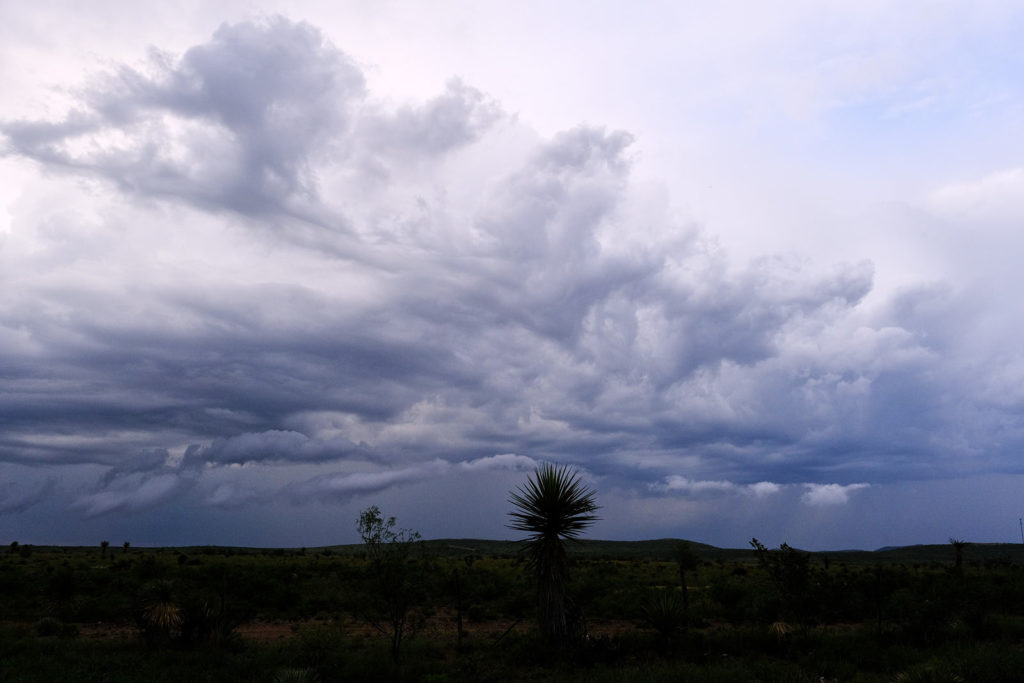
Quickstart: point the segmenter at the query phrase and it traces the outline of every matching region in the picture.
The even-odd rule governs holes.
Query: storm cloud
[[[21,116],[0,122],[4,158],[30,164],[39,176],[0,247],[0,462],[45,472],[83,472],[23,493],[0,487],[0,513],[24,514],[43,498],[90,519],[184,504],[219,511],[367,502],[387,492],[527,471],[540,461],[567,462],[622,499],[717,505],[725,499],[806,509],[837,508],[888,484],[1020,470],[1015,455],[1024,443],[1021,356],[1011,345],[971,336],[992,318],[968,287],[934,280],[879,292],[872,260],[821,263],[790,254],[734,259],[706,227],[653,200],[636,173],[642,140],[628,131],[583,122],[547,136],[533,129],[493,96],[455,75],[431,97],[401,101],[377,95],[365,66],[311,23],[277,17],[222,24],[205,40],[175,54],[154,47],[141,61],[102,68],[72,92],[73,106],[53,117]],[[920,210],[961,222],[1005,215],[1020,173],[1007,173],[936,191]]]

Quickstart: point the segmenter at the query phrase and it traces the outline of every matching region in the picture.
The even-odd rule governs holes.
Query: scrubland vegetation
[[[12,543],[0,562],[0,681],[357,681],[662,680],[713,681],[1024,681],[1024,546],[974,545],[951,537],[949,546],[921,546],[874,552],[807,553],[784,544],[774,551],[753,538],[749,550],[727,550],[669,539],[644,542],[581,541],[577,537],[600,517],[595,493],[568,467],[543,464],[511,496],[510,527],[527,535],[521,543],[473,540],[425,541],[371,505],[356,520],[362,544],[315,549],[135,548],[125,541],[118,552],[105,540],[96,548],[37,547]]]
[[[0,553],[0,681],[206,681],[464,680],[921,681],[1011,681],[1024,679],[1024,554],[1020,545],[920,546],[873,553],[804,553],[790,548],[723,550],[692,543],[681,557],[676,540],[629,543],[586,541],[568,545],[569,592],[582,619],[582,636],[570,643],[551,643],[538,629],[535,573],[515,543],[467,540],[410,542],[398,578],[382,574],[380,561],[366,545],[311,549],[40,547],[13,545]],[[403,610],[403,637],[397,652],[389,633],[396,604]]]

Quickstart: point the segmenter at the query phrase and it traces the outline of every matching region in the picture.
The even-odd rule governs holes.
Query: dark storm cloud
[[[487,238],[483,244],[481,256],[489,257],[479,304],[499,321],[514,321],[532,331],[565,342],[577,337],[584,319],[590,308],[620,288],[642,286],[644,278],[653,274],[658,262],[648,254],[622,255],[604,253],[596,235],[610,220],[630,168],[625,153],[632,139],[628,134],[591,128],[580,128],[561,134],[540,148],[524,167],[503,181],[482,211],[478,223]]]
[[[356,495],[363,495],[382,491],[393,487],[415,483],[439,476],[447,470],[448,464],[438,459],[425,464],[385,471],[322,475],[312,479],[292,484],[286,488],[285,492],[294,503],[304,503],[312,499],[341,500],[348,499]]]
[[[10,482],[0,485],[0,515],[21,513],[35,505],[51,497],[56,487],[56,479],[49,478],[44,481],[33,486],[28,486],[21,484]]]
[[[0,340],[0,460],[27,464],[92,463],[110,468],[70,502],[83,515],[136,512],[182,499],[225,509],[270,501],[346,500],[461,472],[523,467],[542,459],[574,462],[628,490],[665,497],[761,496],[786,483],[805,491],[805,504],[841,504],[865,484],[960,468],[979,448],[1008,453],[1023,442],[1013,416],[1024,400],[975,402],[995,393],[996,379],[944,359],[973,315],[940,293],[908,293],[877,314],[864,311],[874,278],[871,264],[840,265],[823,272],[780,257],[733,265],[701,231],[640,207],[632,183],[631,135],[585,125],[533,142],[513,159],[490,158],[485,172],[458,156],[500,134],[501,110],[488,96],[456,80],[434,99],[390,109],[373,101],[358,67],[310,25],[274,20],[225,26],[179,59],[156,54],[145,71],[126,68],[86,89],[78,111],[55,123],[24,121],[3,123],[7,151],[115,188],[76,213],[40,214],[22,251],[0,251]],[[345,259],[329,239],[309,238],[297,215],[347,236]],[[248,466],[277,473],[263,488],[232,476]],[[239,230],[225,213],[244,214],[246,227],[269,225],[271,230]],[[138,198],[167,199],[158,211]],[[458,194],[464,184],[480,190],[468,197]]]
[[[379,492],[393,487],[415,484],[459,472],[478,472],[492,470],[530,471],[538,464],[530,457],[512,454],[500,454],[452,464],[440,459],[413,466],[381,471],[332,474],[321,475],[305,481],[296,482],[286,487],[282,493],[294,503],[303,503],[313,499],[332,501],[346,500],[356,496]]]
[[[131,477],[119,479],[100,490],[79,495],[71,502],[71,508],[87,517],[92,517],[113,513],[129,514],[142,512],[151,508],[168,503],[180,497],[195,485],[195,479],[172,471],[164,471],[140,477]]]
[[[272,502],[274,497],[273,493],[265,490],[260,490],[253,487],[240,486],[231,482],[217,484],[209,489],[202,500],[204,505],[222,509],[237,509],[256,504],[267,504]]]
[[[165,468],[170,458],[169,452],[164,449],[152,449],[150,450],[137,452],[131,458],[123,460],[106,472],[101,481],[104,486],[109,484],[128,475],[143,473],[147,473]]]
[[[295,431],[272,430],[259,433],[244,433],[225,439],[219,439],[206,446],[192,444],[185,452],[183,466],[192,466],[203,463],[220,464],[241,464],[266,461],[303,462],[321,462],[355,456],[367,457],[369,449],[363,448],[344,438],[316,439]]]
[[[93,311],[129,308],[116,294],[92,301],[57,324],[43,315],[28,315],[21,321],[44,347],[33,360],[8,353],[9,365],[18,367],[19,380],[8,382],[0,399],[6,459],[63,461],[86,458],[94,462],[116,463],[157,439],[170,445],[197,438],[222,439],[204,451],[216,460],[238,456],[240,442],[222,440],[262,428],[270,435],[286,416],[310,410],[340,410],[371,421],[391,419],[426,393],[465,383],[468,375],[443,347],[426,345],[371,320],[331,318],[330,301],[286,288],[262,287],[252,292],[221,292],[216,306],[197,301],[193,292],[150,292],[147,318],[97,316]],[[356,450],[353,444],[339,440],[328,443],[309,441],[304,448],[286,449],[283,457],[323,459]],[[301,308],[317,326],[300,319],[295,325],[281,325],[281,311]],[[36,439],[40,424],[75,435],[78,439]],[[169,319],[181,315],[198,321],[184,329]],[[110,432],[134,433],[143,428],[148,434],[140,440],[135,435],[114,438]],[[166,311],[168,321],[153,318],[156,311]]]

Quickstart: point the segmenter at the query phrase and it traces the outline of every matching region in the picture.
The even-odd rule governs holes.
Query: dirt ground
[[[267,643],[286,640],[295,637],[302,629],[329,625],[323,620],[291,621],[269,621],[257,620],[240,624],[235,631],[243,638],[255,642]],[[516,633],[526,632],[534,628],[534,622],[527,620],[464,622],[463,629],[465,637],[472,639],[495,639],[507,632]],[[94,640],[126,639],[138,636],[138,630],[134,625],[119,623],[79,623],[79,637]],[[419,631],[419,635],[434,639],[455,638],[457,625],[454,615],[442,614],[430,618]],[[600,620],[588,622],[588,630],[592,636],[614,635],[637,629],[637,622],[627,621]],[[380,633],[367,623],[348,619],[340,623],[343,632],[352,636],[371,636]]]

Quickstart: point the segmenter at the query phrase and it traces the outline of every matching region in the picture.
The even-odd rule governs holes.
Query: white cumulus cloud
[[[801,498],[802,503],[812,506],[823,506],[842,505],[849,502],[851,493],[870,487],[868,483],[858,483],[846,485],[832,484],[805,484],[806,491]]]

